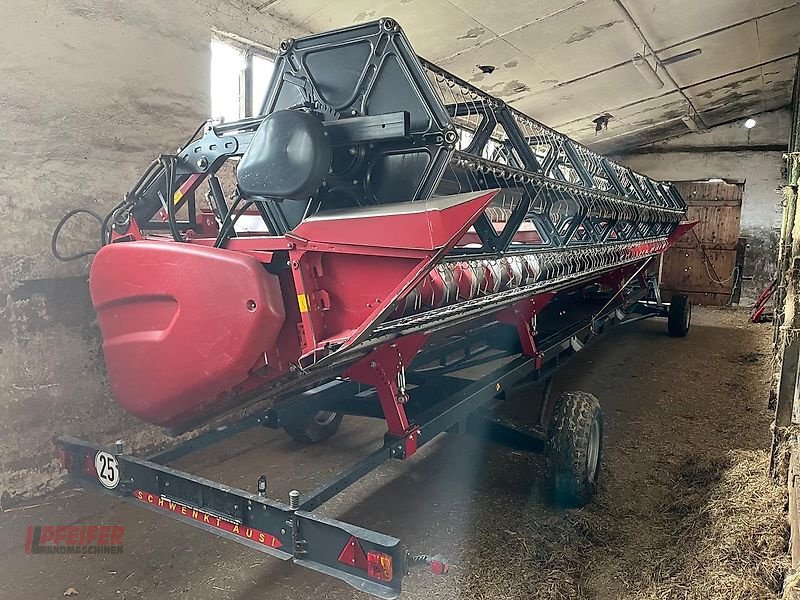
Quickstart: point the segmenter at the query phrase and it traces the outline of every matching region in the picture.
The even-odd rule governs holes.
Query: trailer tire
[[[675,294],[671,299],[668,315],[668,334],[672,337],[685,337],[689,330],[691,323],[692,306],[689,297],[683,294]]]
[[[299,419],[292,423],[284,426],[284,430],[296,441],[305,444],[314,444],[326,440],[335,434],[339,427],[343,418],[343,414],[329,411],[317,411]]]
[[[568,507],[579,507],[588,503],[597,491],[602,455],[603,417],[599,401],[594,395],[583,392],[564,392],[558,399],[554,407],[548,445],[548,462],[555,501],[558,505]]]

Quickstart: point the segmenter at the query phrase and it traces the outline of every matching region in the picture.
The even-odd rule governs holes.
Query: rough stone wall
[[[782,197],[778,189],[784,185],[784,151],[764,148],[776,147],[787,143],[789,131],[788,111],[778,111],[755,117],[760,123],[752,130],[745,130],[740,123],[723,126],[702,134],[691,134],[662,143],[644,147],[640,151],[615,157],[634,169],[657,179],[672,180],[701,180],[716,178],[745,182],[741,219],[741,235],[748,237],[741,304],[751,303],[775,275],[780,226]]]
[[[99,335],[89,301],[86,281],[89,259],[60,264],[49,253],[50,236],[57,220],[72,207],[87,207],[103,215],[135,181],[156,154],[176,149],[209,113],[209,42],[216,28],[274,47],[284,38],[304,33],[240,0],[138,0],[134,2],[83,0],[8,0],[0,3],[0,82],[0,104],[3,108],[3,143],[0,147],[0,505],[42,492],[59,481],[52,440],[64,433],[110,442],[122,432],[133,445],[156,444],[163,439],[160,432],[143,426],[121,412],[107,394]],[[64,229],[63,253],[97,247],[98,226],[87,219]]]

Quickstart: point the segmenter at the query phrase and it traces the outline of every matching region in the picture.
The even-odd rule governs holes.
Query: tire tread
[[[343,415],[339,412],[335,419],[330,423],[326,425],[321,425],[314,420],[314,414],[311,414],[293,423],[285,425],[284,429],[289,436],[296,441],[303,444],[308,445],[316,444],[329,438],[335,434],[341,423]]]
[[[668,334],[672,337],[686,337],[690,326],[686,324],[686,312],[691,310],[691,303],[689,297],[684,294],[674,294],[671,299],[667,322]]]
[[[602,458],[602,414],[599,401],[591,394],[584,392],[564,392],[558,399],[554,407],[550,436],[549,451],[549,464],[556,502],[563,505],[574,506],[581,506],[589,502],[595,493],[599,471],[599,463],[592,481],[589,477],[587,458],[591,427],[595,418],[600,419],[601,443],[599,462]]]

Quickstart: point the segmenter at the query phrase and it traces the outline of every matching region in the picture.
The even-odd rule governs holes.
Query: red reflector
[[[433,557],[430,561],[430,568],[432,573],[438,575],[443,575],[447,574],[449,567],[447,563],[443,558],[437,557]]]
[[[69,470],[72,462],[72,455],[63,445],[58,448],[59,459],[61,466],[63,470]]]
[[[84,469],[85,474],[96,477],[97,475],[97,471],[95,465],[94,456],[86,454],[84,458],[83,471]]]
[[[388,582],[392,580],[393,574],[392,557],[383,553],[372,551],[367,552],[367,569],[369,577]]]
[[[351,536],[344,548],[340,554],[338,561],[344,564],[350,565],[360,569],[366,570],[368,569],[367,558],[357,538]]]

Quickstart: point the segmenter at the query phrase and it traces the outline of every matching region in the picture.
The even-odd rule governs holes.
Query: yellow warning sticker
[[[299,309],[302,314],[308,312],[308,307],[307,298],[305,294],[298,294],[297,296]]]

